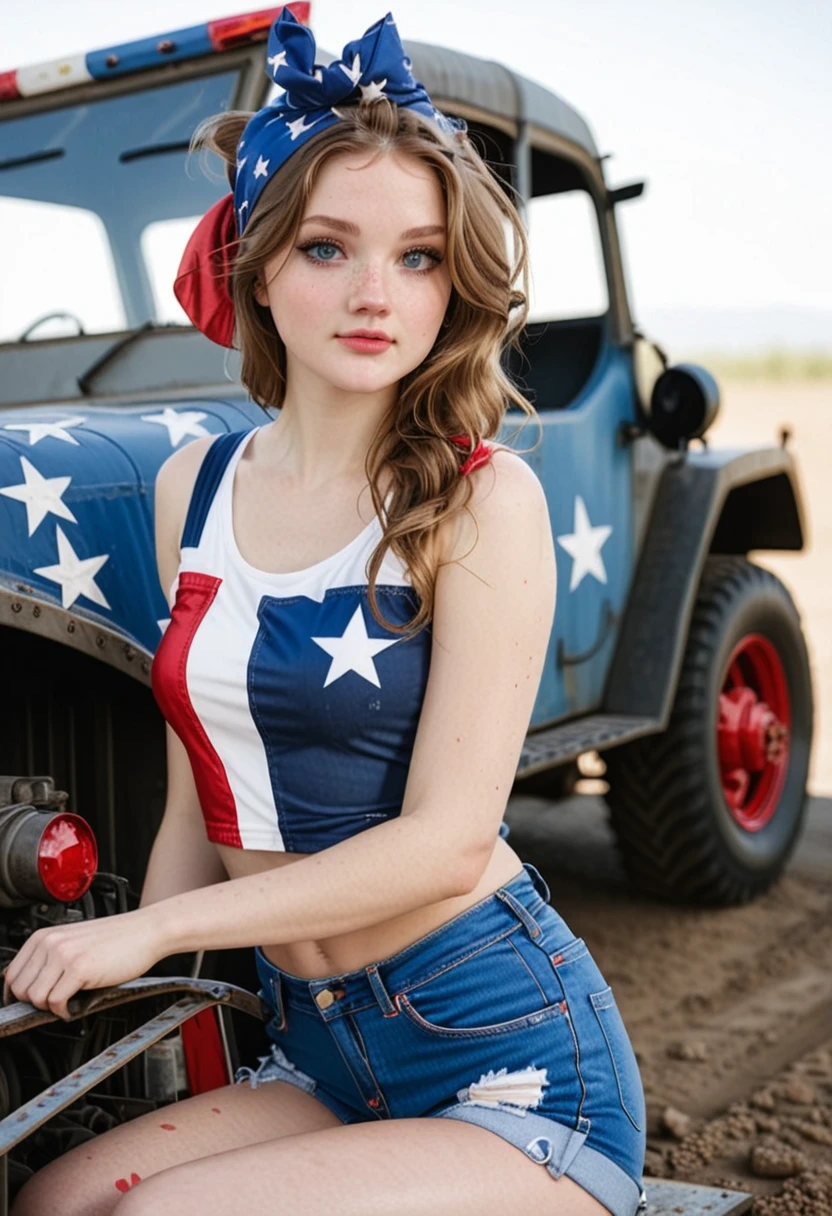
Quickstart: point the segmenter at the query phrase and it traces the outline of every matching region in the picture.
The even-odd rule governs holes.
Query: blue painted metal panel
[[[156,573],[153,515],[153,487],[158,469],[173,450],[202,435],[240,429],[263,419],[263,413],[250,403],[198,401],[169,405],[157,403],[116,408],[82,407],[72,410],[45,406],[4,412],[0,424],[0,571],[71,611],[91,611],[152,652],[158,644],[168,609]]]
[[[568,410],[545,410],[545,401],[538,404],[544,435],[538,451],[526,457],[543,484],[548,502],[557,558],[558,582],[556,615],[544,670],[531,721],[535,726],[597,707],[601,702],[607,671],[612,658],[618,625],[604,633],[607,603],[618,617],[625,603],[634,565],[631,448],[617,444],[619,423],[634,420],[636,409],[629,352],[607,345],[583,391]],[[594,655],[577,664],[558,665],[558,642],[569,657],[592,650],[602,642]],[[536,424],[529,424],[516,446],[532,445],[537,435]],[[503,429],[507,440],[514,426]]]

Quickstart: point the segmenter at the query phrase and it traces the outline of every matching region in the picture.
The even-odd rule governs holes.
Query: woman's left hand
[[[141,910],[86,921],[40,928],[29,937],[4,972],[3,1004],[9,1003],[12,997],[42,1009],[48,1009],[64,1020],[71,1020],[67,1002],[80,990],[110,987],[141,976],[165,955],[156,920]]]

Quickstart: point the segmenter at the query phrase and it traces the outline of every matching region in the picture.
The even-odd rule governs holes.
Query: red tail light
[[[211,44],[215,51],[227,50],[237,46],[256,41],[265,40],[274,21],[284,5],[235,16],[207,22],[208,33]],[[309,24],[309,0],[299,0],[284,6],[290,8],[295,17],[304,24]]]
[[[97,845],[93,832],[85,820],[79,816],[68,813],[56,814],[47,824],[38,845],[38,872],[45,888],[54,899],[69,903],[81,898],[88,890],[96,873],[98,860]]]

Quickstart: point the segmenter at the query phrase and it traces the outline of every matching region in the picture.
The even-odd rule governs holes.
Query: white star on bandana
[[[384,86],[387,82],[386,78],[378,82],[372,82],[366,86],[360,86],[362,97],[362,101],[371,102],[385,96],[383,90]]]
[[[382,687],[372,658],[402,639],[375,639],[368,636],[360,602],[342,636],[331,638],[314,637],[310,639],[333,657],[323,688],[325,688],[345,674],[352,671],[377,687]]]
[[[353,59],[352,67],[348,67],[343,63],[339,63],[340,67],[350,79],[357,86],[361,75],[361,70],[360,55],[356,54]]]
[[[62,496],[73,479],[69,476],[46,478],[23,456],[19,456],[25,482],[0,489],[0,494],[17,500],[25,504],[27,513],[28,535],[32,536],[47,514],[51,513],[77,524],[76,518],[68,506],[62,502]]]
[[[273,74],[275,74],[279,68],[286,65],[287,56],[287,52],[284,50],[268,58],[267,62],[272,70]]]
[[[321,118],[316,119],[312,122],[306,124],[306,119],[304,115],[293,121],[286,120],[286,125],[290,132],[293,142],[300,135],[322,120]]]
[[[268,169],[269,161],[260,156],[255,166],[253,175],[255,179],[262,176],[265,177],[268,173]]]

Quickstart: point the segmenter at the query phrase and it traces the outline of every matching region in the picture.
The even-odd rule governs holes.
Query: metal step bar
[[[597,713],[551,726],[527,735],[521,752],[516,777],[530,776],[555,765],[576,759],[583,752],[598,751],[663,730],[660,720],[650,717]]]
[[[646,1179],[644,1185],[647,1198],[647,1207],[640,1210],[639,1216],[674,1216],[683,1212],[686,1216],[738,1216],[751,1210],[753,1199],[751,1194],[675,1181]]]

